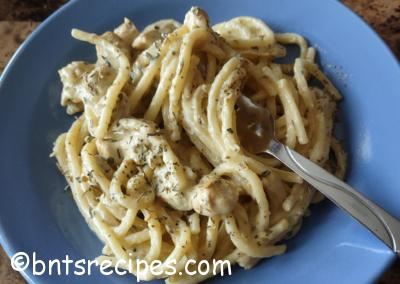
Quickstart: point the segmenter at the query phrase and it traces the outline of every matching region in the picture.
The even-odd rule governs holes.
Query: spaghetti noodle
[[[161,20],[139,32],[131,21],[127,19],[113,31],[98,35],[73,29],[72,37],[95,45],[97,54],[96,63],[73,62],[59,71],[63,86],[61,102],[69,114],[81,113],[67,132],[60,135],[56,141],[53,153],[62,172],[69,184],[76,204],[90,227],[104,244],[101,259],[110,259],[114,264],[119,260],[162,260],[161,270],[166,269],[167,260],[175,259],[177,272],[183,271],[186,259],[226,259],[248,269],[261,259],[284,253],[287,247],[281,241],[297,232],[310,203],[321,198],[309,185],[274,158],[254,156],[242,148],[236,129],[235,103],[239,96],[247,95],[255,102],[268,108],[275,120],[278,139],[343,179],[347,157],[332,134],[336,102],[342,97],[315,63],[315,49],[308,46],[304,38],[297,34],[276,34],[261,20],[250,17],[240,17],[210,27],[207,14],[199,8],[192,8],[186,15],[182,25],[174,20]],[[292,63],[282,64],[275,60],[286,55],[286,46],[295,44],[301,49],[299,55]],[[171,283],[199,282],[212,275],[174,275],[166,280]],[[147,273],[141,279],[166,278],[165,274],[157,276]],[[125,268],[136,272],[135,264]]]

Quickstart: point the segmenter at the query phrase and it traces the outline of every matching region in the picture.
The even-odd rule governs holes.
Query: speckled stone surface
[[[400,0],[343,0],[342,2],[344,3],[371,25],[375,30],[386,42],[400,60]]]
[[[0,73],[1,73],[9,59],[18,47],[36,26],[42,21],[53,11],[67,1],[65,0],[0,0]],[[371,25],[388,44],[399,60],[400,58],[400,0],[342,0],[345,4],[362,17]],[[26,283],[18,272],[12,270],[9,259],[0,246],[0,284],[19,284]],[[400,283],[400,262],[398,259],[378,281],[379,284],[396,284]],[[300,5],[301,0],[297,1]]]
[[[19,22],[11,21],[1,21],[0,24],[0,72],[2,72],[5,66],[17,48],[32,31],[40,22],[36,22],[18,21]]]

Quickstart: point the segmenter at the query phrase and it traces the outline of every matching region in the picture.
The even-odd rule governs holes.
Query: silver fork
[[[335,204],[353,217],[373,233],[389,247],[398,254],[400,253],[400,221],[347,184],[313,162],[291,149],[276,140],[274,135],[275,129],[274,121],[268,110],[256,105],[247,96],[240,96],[237,102],[238,107],[237,112],[237,118],[238,134],[245,149],[256,154],[263,153],[267,153],[275,157],[296,173]]]

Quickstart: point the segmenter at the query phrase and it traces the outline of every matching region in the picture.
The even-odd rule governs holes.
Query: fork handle
[[[272,139],[266,152],[275,157],[291,169],[311,185],[318,190],[339,207],[348,213],[366,227],[395,252],[399,255],[400,251],[400,221],[388,213],[379,206],[366,198],[360,193],[344,182],[300,154],[277,141]]]

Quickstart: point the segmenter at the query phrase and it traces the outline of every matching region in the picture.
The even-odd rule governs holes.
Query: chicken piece
[[[212,217],[212,216],[228,214],[234,209],[238,201],[239,195],[239,191],[236,184],[230,180],[211,174],[204,177],[196,187],[193,195],[192,202],[193,209],[199,214]]]

